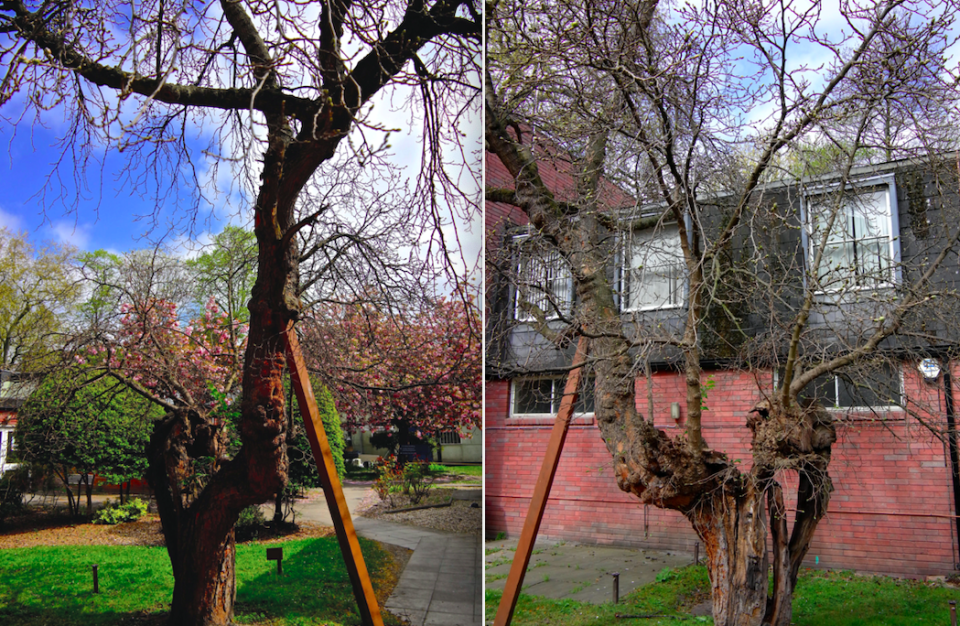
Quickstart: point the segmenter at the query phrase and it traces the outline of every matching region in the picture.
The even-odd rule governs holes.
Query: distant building
[[[15,372],[0,369],[0,476],[6,471],[14,468],[18,465],[12,461],[16,447],[13,435],[17,424],[17,413],[36,386],[35,382]]]

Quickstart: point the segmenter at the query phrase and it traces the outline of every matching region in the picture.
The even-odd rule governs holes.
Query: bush
[[[379,457],[375,463],[374,468],[377,473],[377,477],[372,486],[382,502],[389,498],[389,506],[392,508],[396,506],[395,495],[399,492],[404,481],[404,472],[403,468],[399,466],[397,459],[393,454],[385,458]]]
[[[403,470],[404,489],[404,493],[410,496],[412,503],[416,505],[423,499],[431,487],[436,475],[436,473],[431,465],[425,462],[412,462],[406,464]]]
[[[148,503],[138,498],[136,498],[123,504],[115,504],[108,500],[103,508],[102,508],[95,514],[93,523],[114,525],[116,524],[135,521],[147,513],[148,507]]]
[[[235,526],[235,533],[237,540],[244,541],[258,537],[260,529],[266,524],[266,519],[259,505],[252,505],[242,510]]]
[[[0,478],[0,525],[2,525],[6,518],[20,513],[23,508],[23,497],[29,487],[29,472],[24,466],[7,472]]]

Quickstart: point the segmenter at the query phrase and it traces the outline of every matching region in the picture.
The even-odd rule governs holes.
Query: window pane
[[[901,393],[901,386],[899,369],[888,363],[884,363],[879,366],[868,370],[843,375],[839,377],[839,390],[838,407],[879,407],[896,405],[900,403]]]
[[[515,382],[515,403],[514,412],[520,414],[551,413],[552,399],[552,379],[538,379],[536,380],[523,380]]]
[[[559,252],[554,249],[536,248],[532,242],[522,247],[520,266],[518,270],[517,319],[531,319],[532,316],[524,312],[523,303],[527,303],[543,311],[548,318],[555,317],[559,314],[569,312],[572,301],[572,281],[569,269]]]
[[[591,376],[585,379],[581,379],[581,383],[576,404],[574,406],[574,414],[588,414],[594,412],[594,396],[595,378]],[[566,382],[565,378],[555,379],[555,386],[553,412],[555,414],[559,413],[560,406]]]
[[[588,377],[582,382],[577,404],[575,408],[575,413],[586,414],[594,413],[595,409],[595,377]]]
[[[819,378],[806,386],[799,395],[799,399],[809,399],[825,407],[833,407],[837,406],[836,376],[828,375]]]
[[[875,288],[884,286],[891,281],[890,222],[889,188],[884,188],[873,191],[856,193],[851,191],[845,198],[830,232],[819,271],[822,287],[829,289],[858,286]],[[826,194],[811,198],[809,204],[814,225],[812,246],[815,251],[824,230],[828,226],[831,213],[835,209],[836,196]]]
[[[684,275],[683,259],[679,239],[679,231],[677,226],[672,225],[657,229],[648,229],[634,233],[626,256],[625,281],[625,307],[632,310],[680,305],[683,299]]]

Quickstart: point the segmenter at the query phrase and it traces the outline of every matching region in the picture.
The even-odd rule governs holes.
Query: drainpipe
[[[960,516],[960,469],[958,469],[958,450],[956,417],[954,411],[954,400],[950,361],[946,362],[943,372],[945,395],[945,404],[947,423],[948,447],[949,452],[954,501],[955,516]],[[960,549],[960,517],[955,517],[954,521],[958,542],[958,549]],[[960,563],[955,563],[955,569],[960,569]]]

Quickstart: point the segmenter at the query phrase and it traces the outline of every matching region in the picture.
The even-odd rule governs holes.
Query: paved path
[[[412,626],[481,626],[483,617],[482,572],[482,543],[479,536],[452,534],[374,519],[352,517],[358,536],[403,547],[414,551],[384,609],[408,620]],[[332,526],[325,500],[321,497],[297,505],[298,518]],[[370,486],[345,484],[344,493],[351,511],[369,492]]]
[[[524,580],[522,590],[524,594],[560,599],[565,598],[598,604],[612,602],[612,572],[619,572],[619,594],[623,596],[641,586],[653,582],[663,568],[679,568],[691,563],[694,555],[681,552],[580,544],[573,542],[558,542],[542,539],[537,541]],[[487,589],[503,589],[515,554],[517,538],[486,542],[486,567]]]

